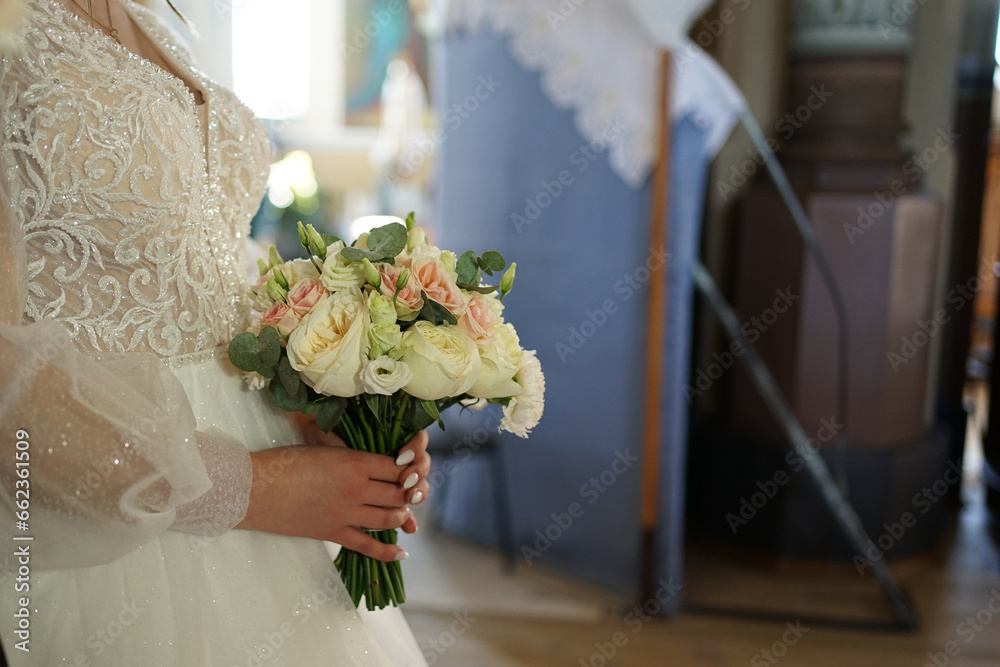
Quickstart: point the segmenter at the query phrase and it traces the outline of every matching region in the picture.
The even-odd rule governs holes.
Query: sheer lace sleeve
[[[32,564],[37,567],[84,567],[116,560],[169,529],[216,534],[234,527],[245,515],[251,483],[251,456],[244,445],[216,431],[200,432],[185,390],[161,358],[224,344],[238,327],[241,308],[235,271],[226,270],[240,257],[228,239],[242,240],[237,223],[246,224],[249,214],[221,201],[252,201],[256,183],[236,191],[236,178],[206,182],[224,170],[206,167],[195,114],[189,110],[185,87],[86,27],[54,3],[33,1],[22,58],[4,58],[0,70],[0,112],[3,203],[0,207],[0,539],[13,532],[32,537]],[[220,92],[213,109],[212,160],[257,164],[252,119]],[[229,155],[219,148],[233,135],[247,141],[244,153]],[[0,566],[9,566],[10,550],[3,550]]]
[[[24,302],[24,263],[16,228],[5,223],[0,226],[0,276],[0,393],[0,535],[15,529],[17,519],[25,518],[28,528],[19,534],[33,536],[33,564],[44,567],[78,567],[113,561],[169,528],[216,533],[232,527],[244,517],[249,496],[251,473],[249,454],[242,445],[216,433],[199,433],[182,387],[155,355],[147,353],[101,362],[74,350],[68,333],[54,320],[21,325],[18,317]],[[17,441],[27,442],[27,458],[28,466],[16,467]]]

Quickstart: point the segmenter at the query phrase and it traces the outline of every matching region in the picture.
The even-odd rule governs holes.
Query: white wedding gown
[[[270,152],[263,128],[235,96],[201,74],[177,36],[150,11],[124,0],[128,13],[170,64],[201,88],[206,103],[199,107],[185,82],[130,52],[52,0],[27,0],[29,13],[18,52],[3,58],[0,71],[4,192],[8,199],[0,225],[0,636],[10,665],[210,666],[427,665],[399,610],[355,612],[323,542],[231,529],[243,517],[250,492],[250,451],[302,442],[290,419],[245,385],[224,354],[227,341],[246,327],[249,313],[243,255],[249,222],[264,192]]]

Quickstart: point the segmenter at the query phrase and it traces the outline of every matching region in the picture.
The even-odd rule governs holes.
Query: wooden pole
[[[657,563],[656,542],[659,496],[661,421],[664,321],[666,314],[666,261],[652,268],[647,308],[645,397],[643,420],[643,466],[641,524],[643,534],[640,591],[642,602],[653,598]],[[663,254],[667,251],[668,235],[669,190],[671,177],[671,121],[669,108],[672,58],[666,50],[661,57],[659,78],[658,123],[659,129],[657,158],[653,176],[653,194],[650,224],[650,252]]]

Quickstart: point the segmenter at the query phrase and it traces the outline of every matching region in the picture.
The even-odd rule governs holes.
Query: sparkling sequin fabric
[[[193,95],[184,82],[96,30],[52,0],[29,0],[32,12],[20,57],[3,62],[5,147],[2,158],[26,247],[29,282],[25,321],[49,318],[63,322],[79,346],[97,353],[150,351],[165,357],[190,353],[225,344],[245,326],[242,249],[250,220],[264,192],[270,149],[262,126],[231,92],[213,83],[195,66],[190,54],[152,13],[134,4],[128,9],[172,65],[205,92],[207,127],[203,127]]]

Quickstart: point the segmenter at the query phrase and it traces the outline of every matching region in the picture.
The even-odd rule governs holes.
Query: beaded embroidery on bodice
[[[28,283],[24,323],[52,318],[66,325],[78,348],[94,355],[147,351],[166,357],[206,350],[224,344],[246,327],[249,310],[245,287],[243,246],[266,183],[270,149],[263,126],[233,94],[196,69],[192,56],[173,31],[152,12],[127,0],[121,1],[136,22],[174,67],[203,91],[207,106],[207,128],[203,128],[192,92],[183,81],[149,61],[134,54],[52,0],[27,0],[30,11],[19,53],[2,59],[3,166],[13,214],[24,238]]]

